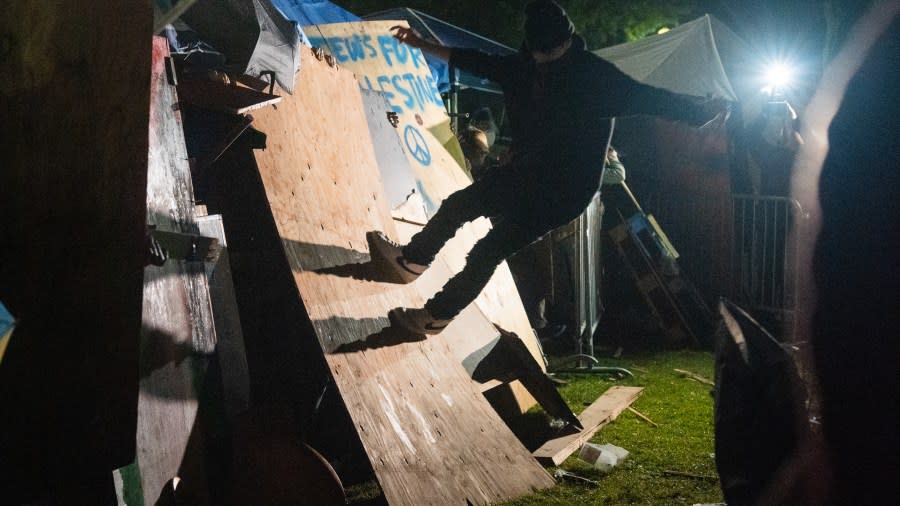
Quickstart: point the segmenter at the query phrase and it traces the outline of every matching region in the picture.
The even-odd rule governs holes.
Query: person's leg
[[[554,229],[571,221],[580,215],[594,196],[597,181],[567,181],[549,187],[543,184],[525,184],[517,190],[514,203],[503,210],[502,218],[487,235],[475,244],[469,254],[464,269],[448,281],[442,290],[426,303],[425,308],[436,320],[450,320],[476,298],[487,283],[498,265],[514,253]]]
[[[403,257],[409,262],[426,266],[430,265],[445,243],[451,239],[462,225],[483,216],[489,217],[501,214],[515,202],[518,183],[513,169],[499,169],[466,187],[455,192],[443,201],[437,212],[427,223],[424,228],[412,237],[410,241],[402,250]]]
[[[387,262],[387,266],[397,280],[402,283],[409,283],[415,280],[424,272],[447,241],[453,237],[458,229],[467,222],[482,216],[494,216],[515,205],[518,199],[517,193],[520,183],[518,173],[510,169],[495,170],[469,186],[455,192],[443,201],[437,212],[428,222],[422,230],[413,237],[408,245],[404,246],[393,241],[380,231],[371,231],[367,233],[373,259],[377,257]]]
[[[476,298],[490,279],[499,264],[514,253],[550,231],[553,227],[545,226],[527,226],[511,220],[505,220],[495,225],[482,240],[478,240],[468,255],[464,269],[449,280],[441,290],[425,304],[425,308],[436,320],[451,320],[463,309]]]

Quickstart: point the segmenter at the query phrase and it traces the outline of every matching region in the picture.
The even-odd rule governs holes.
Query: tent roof
[[[729,75],[748,55],[746,46],[741,39],[717,19],[707,14],[695,20],[683,24],[663,34],[651,36],[643,39],[598,50],[594,53],[613,63],[624,72],[638,81],[679,93],[702,97],[709,95],[722,97],[734,101],[740,101],[742,92],[736,92]]]
[[[353,14],[327,0],[272,0],[275,5],[283,12],[286,17],[295,21],[302,26],[321,24],[361,21],[360,17]]]
[[[429,35],[442,45],[453,47],[475,48],[491,54],[506,55],[516,53],[514,49],[478,34],[459,27],[420,11],[409,8],[394,8],[366,15],[364,18],[368,20],[387,20],[400,19],[405,20],[415,29],[424,35]]]
[[[461,47],[478,49],[490,54],[505,55],[514,54],[516,50],[478,34],[452,24],[420,11],[409,8],[394,8],[365,15],[364,20],[405,20],[413,28],[424,36],[432,38],[436,42],[449,47]],[[467,87],[494,91],[499,90],[497,86],[482,78],[461,71],[457,77],[458,84]],[[448,83],[449,79],[444,68],[439,84]]]

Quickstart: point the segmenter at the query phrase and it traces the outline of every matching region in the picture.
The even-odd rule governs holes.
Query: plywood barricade
[[[421,51],[402,44],[391,36],[390,27],[406,23],[389,21],[360,22],[317,25],[306,30],[312,44],[327,50],[339,65],[355,73],[362,89],[381,91],[398,119],[397,133],[414,174],[419,182],[419,189],[431,216],[442,200],[458,189],[469,184],[470,179],[460,167],[461,158],[454,158],[445,145],[456,151],[461,151],[453,133],[436,83]]]
[[[364,22],[319,25],[307,31],[313,44],[328,48],[338,64],[354,72],[362,88],[382,91],[399,120],[397,132],[430,216],[443,199],[471,183],[458,164],[444,146],[456,143],[442,99],[421,51],[401,44],[391,36],[390,27],[406,23],[401,21],[370,21]],[[545,366],[537,339],[529,322],[508,266],[503,262],[476,301],[478,307],[490,321],[519,336],[544,371]],[[442,251],[438,258],[450,267],[447,277],[463,268],[466,256],[476,240],[484,236],[490,228],[489,220],[482,218],[464,226]],[[521,409],[534,405],[534,400],[519,387],[516,394]],[[399,239],[404,240],[417,230],[413,227],[403,226]],[[488,342],[476,343],[476,348],[488,346]],[[441,282],[434,285],[435,290],[443,286]],[[430,298],[433,292],[422,294]]]
[[[388,501],[392,504],[480,504],[516,496],[553,485],[553,481],[512,434],[475,387],[447,346],[465,329],[455,323],[440,335],[426,340],[390,328],[386,313],[395,306],[420,306],[424,302],[414,286],[370,281],[332,274],[336,268],[356,265],[368,257],[364,233],[375,228],[397,236],[379,176],[374,151],[365,132],[367,128],[358,85],[351,74],[318,61],[303,47],[299,91],[274,108],[265,108],[254,113],[255,127],[267,135],[267,147],[254,155],[298,294],[311,321],[335,381]]]
[[[424,203],[421,198],[413,199],[412,195],[417,191],[417,183],[410,166],[405,150],[401,147],[397,131],[399,120],[391,120],[393,112],[383,93],[375,90],[361,89],[363,104],[381,178],[392,212],[408,203],[412,209],[400,215],[408,221],[423,224],[426,220]]]
[[[143,312],[141,339],[140,390],[138,406],[137,452],[135,469],[139,470],[140,486],[145,504],[156,502],[166,483],[177,475],[196,482],[199,478],[183,469],[185,452],[197,421],[200,383],[206,371],[206,356],[215,350],[216,336],[204,263],[169,259],[162,267],[148,266],[144,273]],[[194,215],[194,195],[175,87],[166,80],[165,59],[169,54],[168,41],[161,37],[154,37],[151,79],[150,120],[150,138],[147,186],[148,223],[163,231],[196,234],[198,230]],[[137,483],[127,482],[123,487],[137,489]]]

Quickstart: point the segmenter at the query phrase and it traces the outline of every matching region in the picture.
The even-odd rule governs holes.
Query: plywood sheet
[[[339,64],[355,73],[363,89],[375,89],[383,93],[400,120],[397,130],[429,215],[433,214],[444,198],[471,183],[457,161],[444,147],[456,142],[449,128],[449,117],[421,51],[399,43],[391,36],[390,27],[405,24],[397,21],[370,21],[365,22],[319,25],[309,32],[313,44],[328,48]],[[475,303],[490,320],[521,338],[538,363],[545,369],[540,349],[508,267],[502,263]],[[439,256],[450,268],[447,278],[465,265],[465,258],[475,241],[485,235],[490,227],[489,220],[482,218],[463,227]],[[534,404],[526,401],[522,404],[526,408]],[[444,284],[437,283],[435,290]]]
[[[397,133],[397,128],[389,121],[388,114],[393,112],[383,93],[378,91],[363,89],[361,90],[365,114],[373,146],[375,150],[377,164],[391,209],[395,209],[404,204],[412,193],[416,191],[416,181],[411,170],[409,162],[401,145]]]
[[[390,21],[369,21],[311,26],[306,32],[313,44],[324,48],[332,54],[339,65],[355,73],[362,88],[382,92],[399,121],[397,133],[416,179],[421,182],[420,189],[430,216],[436,210],[442,200],[455,190],[468,184],[470,179],[461,168],[461,157],[454,158],[445,146],[462,153],[449,125],[449,119],[436,83],[421,51],[402,44],[391,36],[390,27],[405,23]]]
[[[397,285],[330,274],[328,269],[367,261],[368,255],[364,232],[377,229],[396,235],[378,174],[374,151],[368,140],[366,121],[358,86],[352,74],[327,66],[303,47],[299,92],[277,106],[256,111],[255,127],[267,134],[267,149],[255,152],[259,171],[297,289],[342,396],[387,499],[391,504],[478,504],[521,495],[554,483],[491,409],[447,346],[464,328],[456,321],[438,336],[425,340],[390,329],[386,314],[394,306],[420,306],[424,302],[413,285]]]
[[[137,458],[145,504],[152,504],[157,500],[165,483],[177,475],[196,421],[198,406],[198,381],[202,378],[206,363],[203,356],[215,350],[216,338],[204,263],[170,259],[161,267],[149,266],[145,269],[141,342],[141,377],[138,409]],[[175,88],[167,82],[163,61],[168,55],[168,44],[165,38],[154,37],[150,108],[151,114],[147,192],[148,222],[164,232],[198,233],[194,216],[194,196],[180,116],[175,107],[177,100]]]
[[[224,408],[230,422],[237,415],[249,408],[249,374],[241,322],[232,279],[226,236],[221,215],[199,216],[196,220],[200,233],[206,236],[215,238],[219,241],[220,252],[216,261],[205,263],[205,267],[216,330],[216,353],[222,379]]]

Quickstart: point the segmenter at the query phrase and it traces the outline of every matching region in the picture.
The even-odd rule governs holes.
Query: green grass
[[[553,488],[505,503],[511,505],[636,504],[646,505],[712,503],[723,502],[718,480],[665,475],[663,471],[676,471],[701,476],[716,477],[713,449],[713,418],[710,386],[680,376],[673,369],[685,369],[711,379],[713,375],[713,357],[709,352],[689,351],[667,351],[635,356],[624,356],[617,360],[605,360],[602,364],[630,368],[635,377],[616,381],[602,376],[578,374],[557,376],[570,382],[559,391],[577,414],[612,385],[629,385],[645,387],[643,394],[632,406],[659,425],[654,427],[627,410],[594,436],[591,442],[616,444],[631,452],[628,458],[605,476],[577,457],[577,452],[561,464],[560,468],[583,477],[599,482],[598,486],[565,480]]]

